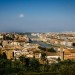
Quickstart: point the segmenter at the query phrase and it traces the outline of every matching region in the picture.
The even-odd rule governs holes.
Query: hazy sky
[[[58,32],[63,31],[75,31],[75,0],[0,0],[0,32],[5,32],[5,31],[9,32],[11,31],[26,32],[47,32],[54,31],[52,32],[58,31],[56,32],[60,31]]]

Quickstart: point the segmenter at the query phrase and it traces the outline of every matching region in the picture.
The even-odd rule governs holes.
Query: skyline
[[[54,32],[69,31],[75,31],[75,1],[73,0],[0,0],[0,32]]]

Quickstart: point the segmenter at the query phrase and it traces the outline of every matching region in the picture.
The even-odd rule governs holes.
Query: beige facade
[[[6,50],[7,59],[9,59],[13,58],[13,51],[11,50],[7,51]]]
[[[64,60],[69,59],[75,60],[75,50],[74,49],[72,50],[68,49],[70,50],[65,50],[64,53]]]

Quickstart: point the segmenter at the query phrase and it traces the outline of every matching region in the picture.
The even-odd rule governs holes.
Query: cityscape
[[[75,75],[75,1],[73,0],[0,0],[0,75]]]

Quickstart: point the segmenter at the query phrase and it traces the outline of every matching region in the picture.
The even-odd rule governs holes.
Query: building
[[[75,60],[75,49],[67,49],[65,50],[64,51],[64,60],[71,59],[71,60]]]

